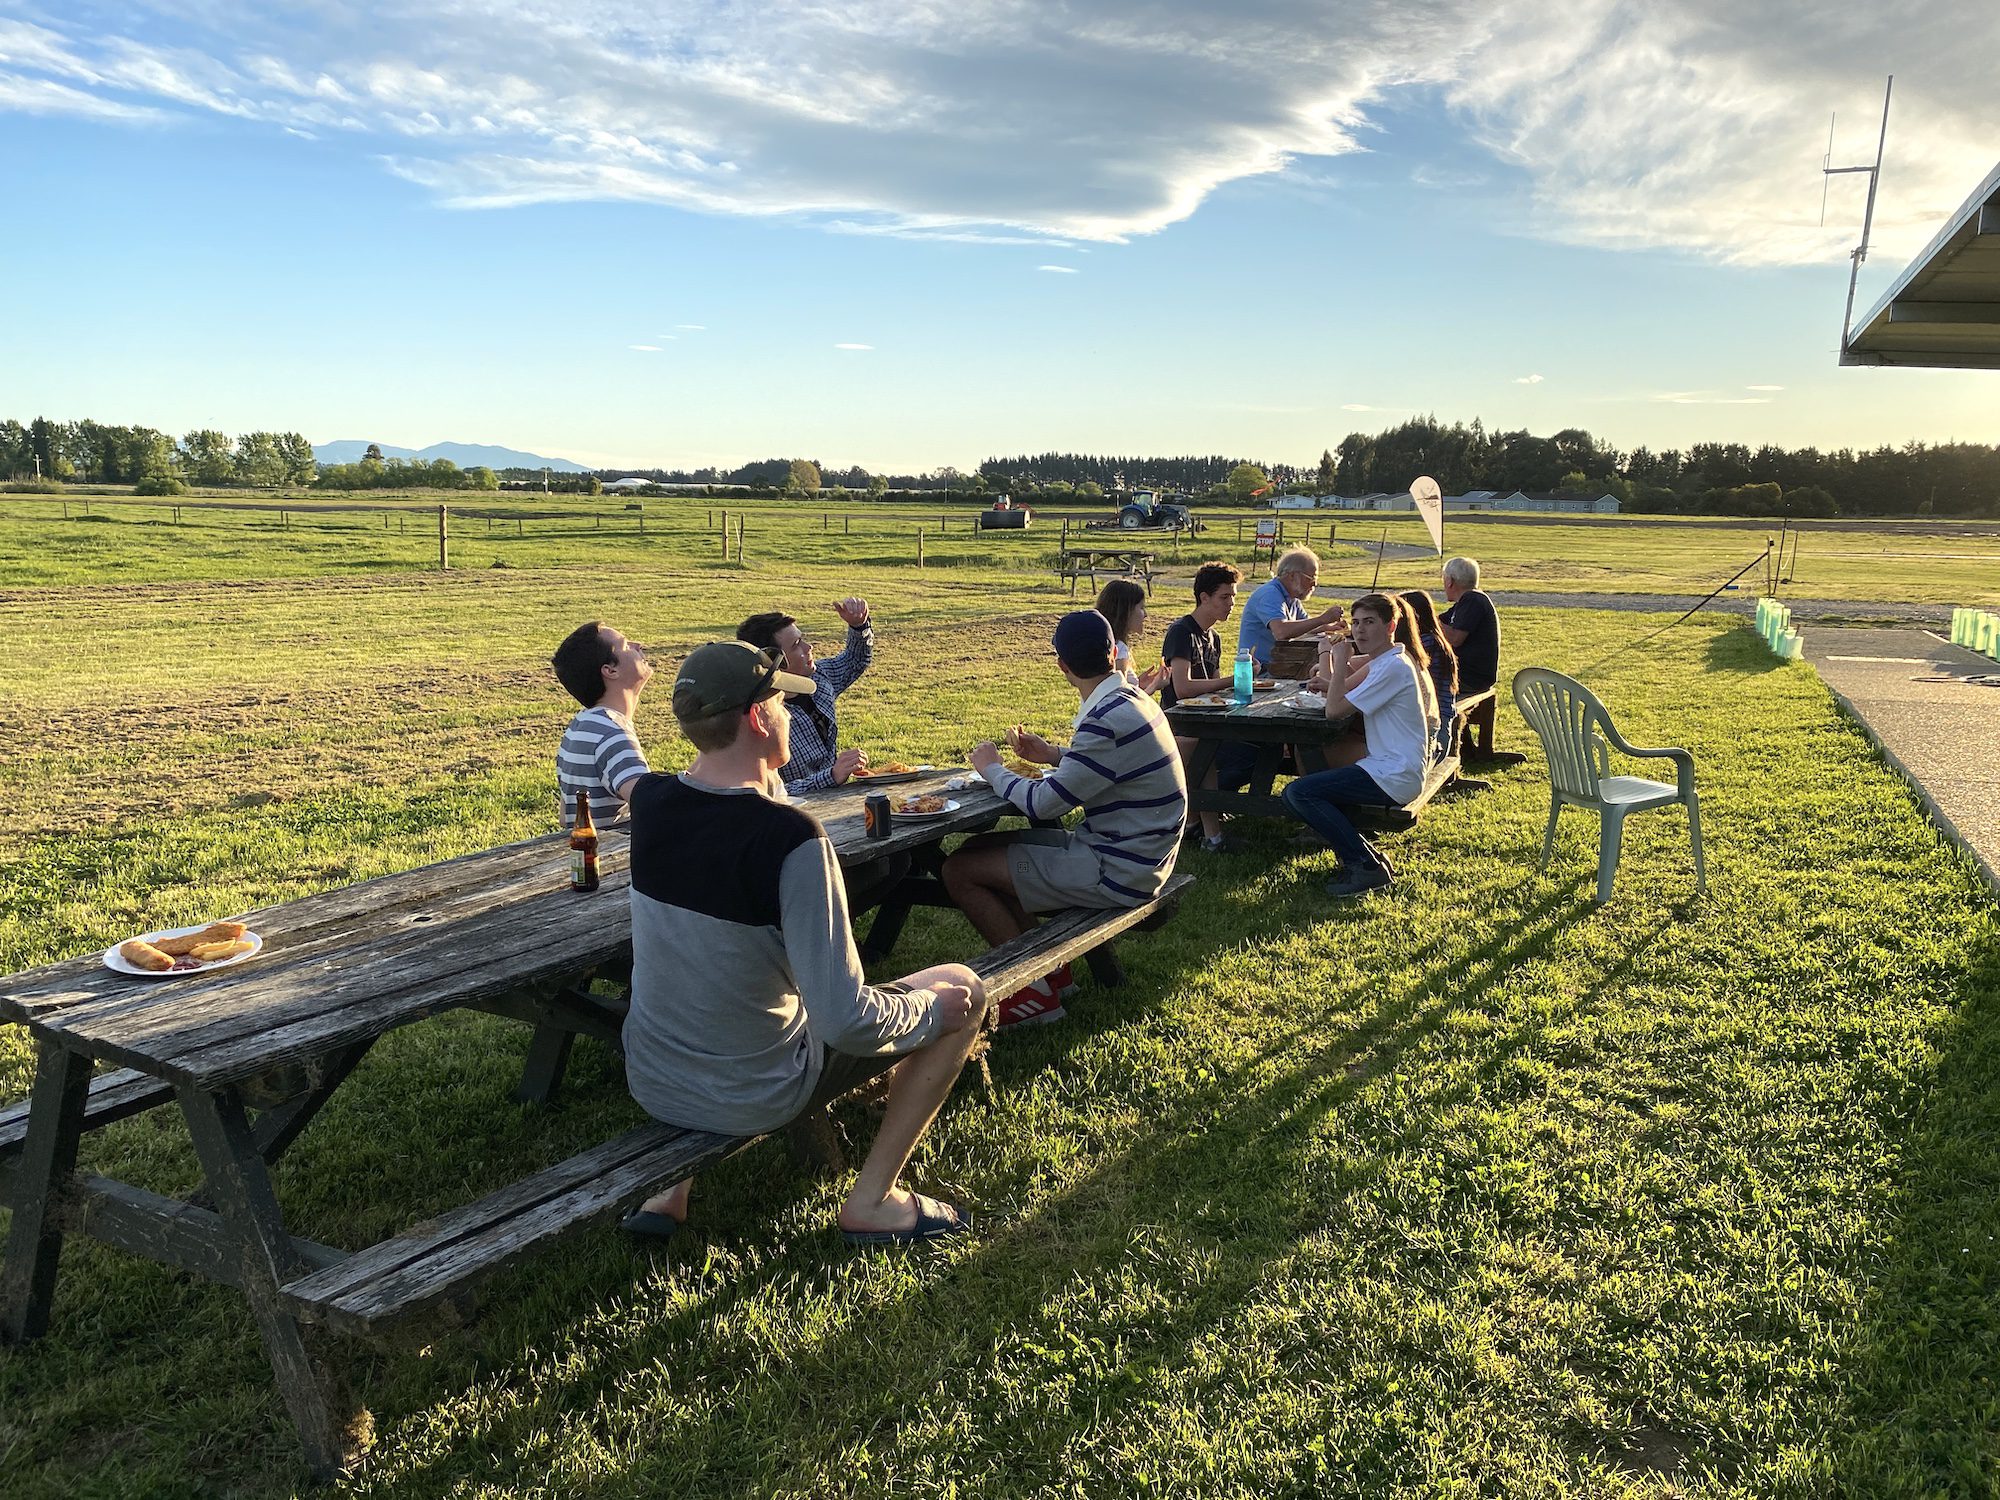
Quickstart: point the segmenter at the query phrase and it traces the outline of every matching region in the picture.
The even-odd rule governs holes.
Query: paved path
[[[1829,686],[1893,763],[1912,781],[1927,810],[1947,835],[1971,853],[1990,884],[2000,891],[2000,759],[1995,753],[2000,737],[2000,665],[1919,629],[1822,628],[1805,633],[1806,654]],[[1985,675],[1996,685],[1981,685],[1975,680]]]

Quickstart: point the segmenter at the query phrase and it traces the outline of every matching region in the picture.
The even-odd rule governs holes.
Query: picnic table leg
[[[822,1107],[803,1114],[785,1127],[787,1145],[795,1163],[802,1168],[818,1169],[828,1174],[836,1174],[845,1171],[845,1156],[839,1132],[829,1109]]]
[[[302,1268],[285,1229],[268,1173],[238,1093],[232,1088],[215,1095],[186,1085],[178,1092],[195,1150],[238,1260],[238,1280],[256,1320],[282,1396],[300,1436],[308,1462],[317,1476],[330,1478],[346,1467],[353,1450],[331,1398],[334,1382],[307,1349],[301,1327],[279,1300],[279,1286]]]
[[[1219,754],[1219,742],[1211,736],[1193,736],[1193,745],[1185,769],[1185,777],[1189,792],[1190,809],[1196,811],[1226,811],[1228,794],[1218,788],[1213,791],[1206,790],[1204,785],[1208,772],[1214,768]]]
[[[1259,797],[1272,796],[1272,786],[1281,765],[1285,746],[1281,744],[1263,744],[1258,746],[1249,792]]]
[[[23,1342],[41,1337],[47,1328],[62,1243],[61,1202],[75,1167],[92,1069],[92,1060],[44,1039],[39,1048],[27,1135],[13,1182],[12,1221],[4,1262],[0,1264],[0,1337],[9,1342]]]
[[[547,1105],[562,1080],[576,1034],[573,1030],[552,1022],[543,1022],[535,1028],[526,1057],[522,1076],[512,1095],[517,1103]]]
[[[306,1127],[372,1047],[374,1039],[370,1038],[307,1065],[313,1082],[307,1093],[260,1113],[253,1132],[259,1154],[265,1162],[275,1162]]]
[[[1114,944],[1108,941],[1095,948],[1087,951],[1084,957],[1095,982],[1106,988],[1116,988],[1125,983],[1126,975],[1116,954]]]

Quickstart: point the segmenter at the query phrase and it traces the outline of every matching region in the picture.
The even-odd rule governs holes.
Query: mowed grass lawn
[[[1257,513],[1220,506],[1197,507],[1208,529],[1197,538],[1083,531],[1085,518],[1110,516],[1110,505],[1041,510],[1031,530],[977,533],[975,508],[894,502],[645,500],[641,512],[618,497],[433,494],[425,498],[362,495],[300,497],[286,514],[275,496],[236,497],[261,509],[230,508],[227,496],[196,497],[182,504],[176,525],[172,503],[119,496],[0,496],[0,589],[100,582],[227,580],[398,572],[436,564],[436,503],[450,503],[450,559],[464,570],[600,565],[605,556],[648,570],[677,559],[721,563],[723,516],[743,524],[745,561],[758,566],[898,567],[915,562],[920,529],[928,569],[1007,572],[1024,582],[1052,571],[1067,513],[1073,542],[1146,545],[1179,577],[1210,555],[1251,563]],[[1779,526],[1755,520],[1722,527],[1674,517],[1495,518],[1447,516],[1447,547],[1482,559],[1489,589],[1705,595],[1762,555]],[[1826,530],[1811,522],[1786,546],[1787,596],[1992,607],[2000,604],[2000,521],[1883,522],[1866,530]],[[1414,514],[1310,511],[1281,515],[1286,541],[1305,540],[1324,554],[1323,585],[1366,585],[1375,575],[1375,543],[1428,547],[1427,532]],[[1436,559],[1399,553],[1385,559],[1380,580],[1395,588],[1438,586]],[[1760,562],[1739,587],[1745,600],[1763,588]],[[356,504],[377,509],[346,513],[297,507]]]
[[[1593,907],[1594,823],[1570,813],[1550,876],[1533,869],[1547,798],[1538,756],[1393,843],[1404,877],[1392,897],[1336,908],[1319,893],[1330,863],[1254,826],[1234,854],[1186,857],[1198,881],[1174,924],[1125,943],[1126,988],[1085,988],[1066,1025],[998,1039],[992,1095],[965,1083],[919,1155],[916,1180],[977,1204],[981,1229],[950,1248],[895,1259],[849,1254],[829,1228],[840,1191],[761,1145],[698,1184],[690,1240],[656,1253],[604,1229],[491,1283],[477,1321],[386,1346],[330,1346],[375,1421],[372,1460],[337,1493],[401,1495],[1240,1494],[1924,1495],[1993,1493],[2000,1476],[2000,928],[1991,902],[1803,667],[1776,665],[1747,630],[1699,617],[1638,652],[1617,650],[1666,617],[1511,611],[1507,661],[1582,669],[1636,741],[1687,745],[1699,760],[1712,890],[1697,900],[1679,814],[1634,819],[1615,900]],[[702,564],[17,591],[0,605],[0,971],[545,830],[553,820],[551,749],[566,715],[544,659],[572,623],[601,614],[669,657],[761,606],[790,606],[829,643],[835,594],[866,592],[882,627],[877,669],[843,701],[846,736],[881,755],[940,760],[1015,720],[1058,731],[1075,704],[1045,659],[1056,591],[964,570],[754,566]],[[305,1481],[252,1321],[238,1295],[72,1239],[47,1339],[0,1353],[0,1489],[19,1496],[273,1494]],[[294,1231],[356,1247],[634,1123],[615,1058],[586,1041],[555,1110],[510,1103],[528,1036],[510,1023],[461,1013],[389,1036],[276,1170]],[[164,1110],[92,1137],[85,1164],[167,1193],[197,1185],[181,1126]],[[925,913],[898,966],[978,951],[961,919]],[[684,764],[661,684],[640,711],[656,765]],[[0,1035],[0,1098],[26,1091],[31,1049],[15,1029]]]

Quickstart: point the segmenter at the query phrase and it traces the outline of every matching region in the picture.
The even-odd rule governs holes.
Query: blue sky
[[[695,465],[794,454],[905,472],[1018,451],[1215,452],[1307,463],[1342,436],[1422,413],[1546,431],[1581,425],[1625,447],[1716,440],[1833,446],[2000,437],[2000,373],[1839,369],[1834,353],[1861,182],[1837,179],[1822,229],[1819,167],[1833,110],[1840,163],[1871,157],[1884,71],[1899,74],[1865,307],[2000,156],[2000,112],[1982,61],[2000,54],[2000,6],[1967,0],[1880,7],[1545,0],[1541,3],[1172,3],[642,5],[579,0],[560,17],[508,0],[414,0],[386,18],[306,2],[269,13],[232,0],[54,8],[0,0],[0,192],[46,211],[41,229],[11,234],[0,414],[302,431],[315,440],[490,441],[600,464]]]

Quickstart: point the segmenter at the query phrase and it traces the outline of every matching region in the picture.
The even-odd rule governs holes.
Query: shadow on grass
[[[841,1252],[813,1239],[788,1245],[753,1274],[709,1285],[707,1293],[539,1382],[515,1419],[528,1430],[496,1433],[495,1451],[528,1452],[533,1431],[565,1414],[607,1407],[640,1374],[671,1386],[677,1408],[696,1409],[706,1386],[706,1414],[674,1427],[618,1471],[568,1488],[572,1494],[648,1492],[668,1471],[770,1483],[775,1474],[743,1474],[760,1403],[790,1414],[785,1433],[763,1435],[802,1468],[815,1456],[834,1461],[859,1432],[880,1431],[935,1397],[942,1374],[965,1366],[969,1352],[1043,1336],[1020,1326],[1079,1283],[1108,1278],[1136,1254],[1181,1253],[1202,1269],[1167,1288],[1172,1304],[1148,1310],[1143,1358],[1096,1381],[1090,1402],[1015,1410],[974,1430],[957,1457],[1024,1486],[1057,1479],[1069,1444],[1149,1401],[1149,1371],[1191,1362],[1194,1345],[1246,1311],[1269,1276],[1340,1219],[1343,1205],[1533,1040],[1543,1022],[1520,1017],[1473,1071],[1434,1090],[1421,1114],[1339,1178],[1325,1202],[1298,1188],[1324,1121],[1437,1033],[1455,1009],[1539,954],[1591,909],[1573,890],[1549,891],[1463,958],[1422,964],[1400,993],[1347,1026],[1320,1012],[1281,1024],[1264,1044],[1198,1086],[1163,1101],[1134,1138],[1029,1213],[985,1233],[966,1251],[921,1267],[917,1281],[793,1353],[760,1343],[755,1370],[734,1370],[702,1341],[714,1323],[756,1319],[759,1298],[790,1283],[841,1277]],[[1191,980],[1208,956],[1198,951],[1117,993],[1090,989],[1054,1052],[1060,1062],[1099,1034],[1144,1022],[1152,992]],[[767,1218],[796,1219],[807,1195],[797,1182],[770,1183],[770,1159],[716,1175],[704,1186],[725,1229],[754,1234]],[[1048,1072],[1050,1047],[1009,1047],[1005,1037],[994,1055],[995,1082],[1004,1097]],[[435,1464],[399,1469],[395,1484],[442,1490],[464,1480],[463,1457],[439,1454]],[[1635,966],[1666,922],[1640,937],[1577,1004],[1585,1010]],[[532,1365],[534,1347],[488,1343],[481,1364]],[[605,1288],[573,1283],[563,1298],[570,1318],[583,1317]],[[1384,1432],[1372,1457],[1388,1471],[1400,1466],[1401,1437]],[[406,1390],[410,1418],[442,1391]],[[514,1461],[503,1459],[485,1478],[504,1481]]]
[[[1883,1265],[1873,1284],[1867,1311],[1848,1343],[1846,1440],[1832,1459],[1836,1489],[1845,1494],[1992,1495],[2000,1485],[2000,933],[1990,921],[1948,1000],[1957,1015],[1939,1035],[1940,1057],[1911,1119],[1889,1121],[1884,1136],[1900,1138],[1899,1192],[1884,1208]]]

